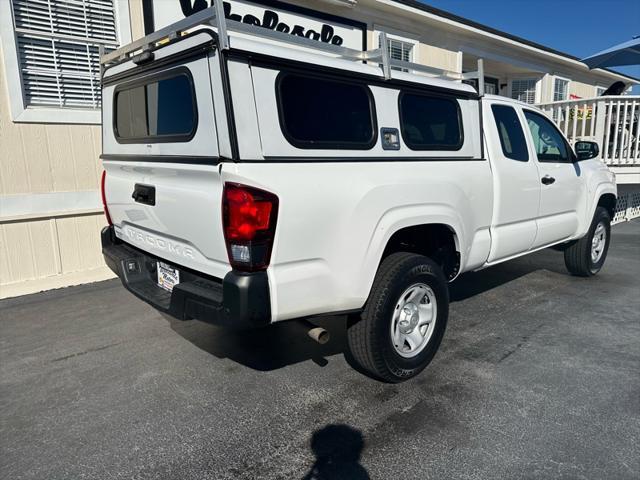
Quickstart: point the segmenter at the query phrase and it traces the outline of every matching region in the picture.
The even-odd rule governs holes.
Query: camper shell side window
[[[276,78],[276,90],[278,114],[283,135],[292,146],[304,149],[326,149],[369,150],[377,143],[377,124],[374,99],[371,91],[365,83],[338,79],[321,75],[308,75],[283,71]]]
[[[398,104],[399,113],[402,136],[405,144],[412,150],[460,150],[464,142],[462,115],[458,101],[454,98],[443,95],[402,90],[399,95]]]

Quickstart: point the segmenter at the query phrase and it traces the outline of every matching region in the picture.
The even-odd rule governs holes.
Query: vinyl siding
[[[595,85],[593,84],[584,83],[579,81],[571,81],[569,85],[569,95],[574,95],[578,96],[582,98],[593,98],[595,95]]]
[[[12,123],[9,114],[10,110],[4,66],[4,52],[0,51],[0,196],[93,190],[98,188],[101,169],[99,158],[101,147],[100,127],[96,125],[76,125]],[[102,259],[100,249],[99,232],[105,222],[102,212],[97,208],[94,213],[77,216],[33,218],[22,220],[0,220],[0,298],[37,291],[41,289],[104,278],[111,276]]]

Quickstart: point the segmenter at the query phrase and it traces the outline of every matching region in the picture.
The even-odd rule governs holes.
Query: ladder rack
[[[225,18],[222,1],[217,1],[212,6],[106,54],[100,46],[100,63],[101,69],[113,64],[130,60],[137,54],[152,50],[159,44],[174,40],[199,25],[214,27],[217,31],[219,50],[226,50],[230,48],[229,31],[258,37],[324,52],[340,59],[378,63],[385,79],[392,79],[392,69],[398,69],[423,73],[433,76],[456,81],[478,79],[478,91],[481,96],[484,92],[484,77],[483,60],[479,58],[477,71],[464,73],[455,72],[410,62],[392,59],[389,54],[388,38],[383,31],[380,35],[380,48],[363,51],[321,42],[315,40],[240,22]]]

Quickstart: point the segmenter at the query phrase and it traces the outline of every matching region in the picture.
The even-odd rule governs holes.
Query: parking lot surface
[[[13,479],[426,479],[639,479],[640,471],[640,221],[615,226],[609,257],[601,274],[588,280],[567,275],[560,252],[547,250],[479,272],[467,274],[451,285],[452,301],[449,324],[440,352],[422,375],[400,386],[378,383],[353,371],[342,356],[345,346],[344,318],[334,317],[320,321],[332,332],[332,341],[321,347],[285,323],[254,332],[230,332],[196,321],[172,321],[125,291],[117,280],[0,301],[0,478]]]

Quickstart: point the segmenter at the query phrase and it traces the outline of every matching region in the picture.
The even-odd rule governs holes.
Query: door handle
[[[554,183],[555,182],[555,178],[550,176],[551,175],[545,175],[541,180],[541,182],[545,185],[550,185]]]
[[[150,185],[135,184],[134,190],[132,196],[135,202],[144,204],[152,206],[155,206],[155,187]]]

